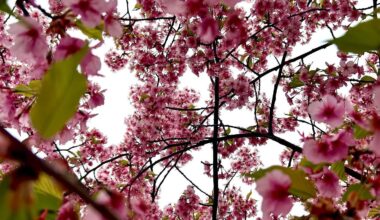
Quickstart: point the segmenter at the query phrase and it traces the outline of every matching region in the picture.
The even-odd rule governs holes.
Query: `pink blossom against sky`
[[[138,83],[136,79],[128,69],[124,68],[115,73],[105,74],[105,78],[98,78],[102,89],[107,89],[105,101],[102,98],[98,103],[106,102],[105,105],[93,111],[101,116],[91,120],[91,124],[101,130],[108,136],[110,144],[117,144],[122,141],[124,133],[116,132],[125,130],[124,117],[133,113],[133,108],[128,101],[129,86]],[[261,209],[266,219],[270,213],[277,215],[285,215],[290,212],[293,202],[286,193],[290,185],[290,179],[286,174],[273,171],[257,183],[256,189],[260,195],[264,197]],[[349,146],[353,141],[350,133],[345,131],[335,135],[323,137],[324,142],[317,140],[307,140],[304,144],[304,152],[306,157],[314,163],[333,162],[346,158]],[[337,127],[343,123],[343,119],[348,112],[347,108],[348,104],[342,99],[338,99],[330,95],[323,95],[320,100],[316,100],[309,105],[308,110],[312,118],[319,123],[325,124],[333,128]],[[9,31],[20,36],[15,41],[17,46],[13,48],[14,54],[22,59],[36,59],[45,54],[45,39],[37,26],[33,29],[33,33],[29,33],[21,24],[17,24]],[[105,38],[105,44],[100,48],[95,48],[90,52],[81,65],[84,72],[89,75],[97,75],[99,71],[103,73],[111,71],[103,62],[104,56],[99,59],[96,55],[104,54],[112,40]],[[104,1],[66,0],[65,4],[73,8],[76,13],[82,16],[85,24],[91,26],[99,25],[99,11],[92,9],[100,7],[92,7],[91,4],[103,4]],[[162,190],[164,195],[168,192],[169,196],[160,198],[164,206],[171,201],[176,201],[187,185],[186,181],[178,173],[174,172],[163,186]],[[324,170],[315,176],[318,180],[316,184],[322,195],[328,197],[334,197],[341,192],[336,176],[330,170]],[[216,21],[212,18],[204,17],[201,21],[196,33],[202,42],[207,43],[211,42],[220,34]],[[220,113],[226,116],[225,123],[233,122],[247,127],[251,125],[254,120],[249,111],[245,109],[241,112],[235,111],[227,111]],[[208,94],[208,87],[202,82],[207,81],[207,76],[201,74],[199,78],[186,72],[179,86],[188,85],[199,90],[201,94]],[[200,160],[207,160],[211,154],[208,148],[194,154],[198,159],[182,169],[190,176],[201,179],[199,174],[203,167],[199,164]],[[269,142],[259,150],[265,165],[276,163],[272,158],[277,158],[282,149],[276,143]],[[167,13],[179,16],[188,12],[185,7],[177,8],[182,5],[183,1],[163,1],[162,4]],[[120,24],[116,22],[110,14],[106,23],[106,32],[113,36],[120,36]],[[23,57],[22,52],[26,50],[36,50],[27,43],[31,41],[36,42],[42,49],[39,55],[32,57]],[[380,156],[380,148],[378,148],[380,141],[380,131],[375,129],[375,135],[369,148]],[[71,53],[59,45],[54,55],[55,59],[60,59]],[[285,97],[279,96],[279,114],[289,108]],[[380,110],[380,89],[375,89],[374,105]],[[294,139],[294,143],[300,143],[298,134],[280,134],[289,139]],[[201,188],[210,188],[210,183],[205,180],[200,181]],[[228,1],[224,4],[234,6],[238,1]],[[145,205],[135,201],[135,206],[143,209]],[[240,183],[243,189],[247,191],[252,190]],[[265,87],[272,88],[273,84],[269,82]],[[298,132],[305,132],[300,125]],[[77,4],[83,4],[89,6],[85,8]],[[273,59],[269,64],[277,65]],[[208,98],[200,96],[202,101]],[[230,38],[237,38],[238,33]],[[69,45],[76,45],[72,41]],[[216,2],[210,0],[209,4]],[[66,41],[62,39],[61,44]],[[294,55],[298,52],[296,48]],[[306,59],[317,59],[311,57]],[[183,181],[178,181],[181,177]],[[297,214],[302,211],[297,210]],[[319,39],[317,44],[321,43]]]

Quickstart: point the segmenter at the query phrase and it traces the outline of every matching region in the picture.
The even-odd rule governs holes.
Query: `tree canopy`
[[[32,220],[156,219],[161,220],[242,219],[380,219],[380,83],[379,79],[380,27],[377,1],[329,0],[139,0],[135,1],[99,0],[50,0],[46,2],[31,0],[1,1],[0,6],[0,172],[0,201],[1,219]],[[125,71],[125,81],[135,76],[139,82],[130,88],[129,100],[134,111],[125,121],[124,139],[119,144],[109,145],[106,137],[99,129],[88,127],[88,121],[97,117],[96,108],[105,104],[105,91],[99,82],[111,72],[100,71],[105,64],[114,72]],[[165,194],[160,191],[172,172],[178,172],[188,184],[176,203],[161,207],[158,202]],[[194,155],[208,147],[213,149],[211,154],[202,162],[204,169],[198,173],[207,177],[213,183],[211,188],[203,188],[182,170],[196,159]],[[264,147],[271,148],[274,144],[283,146],[277,166],[263,166],[260,154]],[[209,88],[206,94],[191,87],[191,82],[182,81],[189,74],[198,78],[206,77]],[[331,41],[306,49],[318,30],[329,30]],[[252,123],[248,126],[224,120],[228,112],[239,118],[243,112],[250,117],[243,119]],[[295,203],[301,204],[307,213],[301,216],[290,212]],[[112,39],[112,48],[101,56],[94,52]],[[27,139],[19,140],[10,134],[10,128],[26,135]],[[339,52],[327,55],[326,49],[336,45]],[[241,191],[241,184],[253,189],[247,194]],[[317,65],[309,57],[316,57],[325,64]],[[336,33],[343,28],[345,34],[337,38]],[[294,53],[295,47],[303,48],[301,54]]]

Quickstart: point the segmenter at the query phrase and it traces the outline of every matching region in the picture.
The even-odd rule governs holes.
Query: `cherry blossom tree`
[[[144,0],[131,1],[101,0],[49,0],[47,5],[35,0],[18,0],[10,3],[4,0],[0,2],[0,95],[1,219],[57,219],[61,220],[92,219],[184,219],[380,219],[380,83],[379,79],[380,21],[377,17],[379,2],[372,0],[364,8],[352,0]],[[135,112],[125,120],[126,128],[123,141],[116,145],[107,144],[107,137],[97,129],[87,126],[90,119],[98,117],[94,110],[105,103],[104,89],[96,82],[111,73],[101,71],[102,61],[113,71],[127,71],[125,81],[133,74],[140,81],[130,89],[130,100]],[[202,173],[213,182],[213,188],[203,188],[182,170],[195,160],[194,154],[207,147],[213,147]],[[158,201],[165,196],[161,189],[167,178],[175,170],[189,183],[176,203],[161,207]],[[273,143],[284,147],[277,166],[264,167],[259,155],[263,147],[270,148]],[[207,76],[209,85],[208,95],[179,85],[187,74],[196,77]],[[331,40],[299,54],[294,53],[296,47],[306,47],[316,32],[323,29],[329,30]],[[243,111],[249,111],[251,126],[226,123],[226,112],[238,115]],[[107,39],[113,39],[113,48],[100,58],[94,51],[106,43]],[[334,60],[326,59],[324,50],[335,45],[339,48]],[[290,212],[295,203],[303,205],[307,214],[301,216]],[[28,136],[25,140],[18,140],[10,134],[10,128]],[[309,56],[317,56],[326,63],[318,66],[309,60]],[[251,188],[251,192],[245,195],[239,187],[243,184]],[[346,32],[341,38],[335,35],[342,28]],[[296,139],[289,138],[289,134],[296,135]]]

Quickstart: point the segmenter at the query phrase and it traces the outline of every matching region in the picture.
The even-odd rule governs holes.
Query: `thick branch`
[[[219,77],[215,77],[214,90],[214,108],[213,133],[213,139],[212,143],[213,147],[212,146],[213,152],[213,198],[212,215],[212,219],[215,220],[217,219],[218,203],[219,190],[218,181],[218,143],[219,145],[218,136],[218,132],[219,128],[218,124],[219,114]]]
[[[282,60],[280,66],[282,63],[282,65],[279,69],[278,77],[277,78],[276,82],[274,86],[272,98],[270,110],[269,115],[269,125],[268,132],[271,134],[273,134],[273,123],[274,111],[277,94],[277,92],[279,84],[280,84],[282,71],[284,66],[283,65],[285,61],[287,53],[286,50],[283,55]]]

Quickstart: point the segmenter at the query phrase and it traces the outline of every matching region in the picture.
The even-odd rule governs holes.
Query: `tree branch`
[[[283,55],[279,70],[278,76],[275,84],[274,87],[271,104],[269,115],[269,121],[268,126],[269,124],[268,132],[271,134],[273,134],[273,123],[274,111],[277,94],[278,87],[280,83],[281,79],[282,76],[281,76],[283,69],[284,66],[283,65],[285,61],[287,54],[286,50]]]

